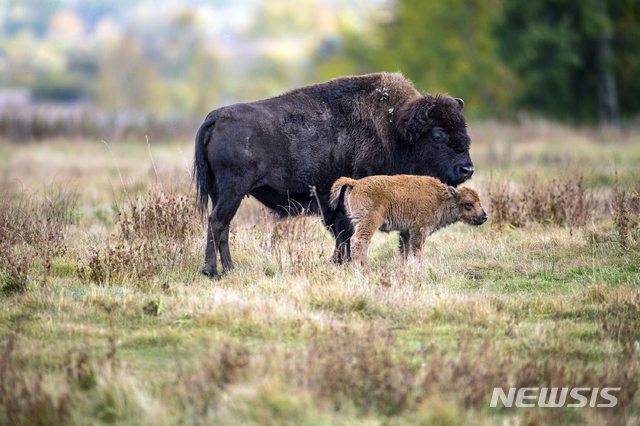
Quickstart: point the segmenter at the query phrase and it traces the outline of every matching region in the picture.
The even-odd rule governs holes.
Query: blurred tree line
[[[640,108],[640,0],[535,0],[531,1],[509,0],[396,0],[386,15],[378,16],[366,33],[358,33],[344,26],[344,43],[331,54],[320,58],[318,65],[326,75],[377,70],[401,70],[421,88],[445,92],[464,98],[472,115],[513,118],[518,111],[570,122],[616,124],[621,117],[637,118]]]
[[[289,88],[342,75],[382,71],[401,71],[422,91],[443,92],[465,99],[467,115],[479,117],[515,118],[522,113],[577,123],[613,123],[638,118],[640,106],[640,0],[534,0],[527,2],[516,0],[301,0],[294,2],[283,0],[185,0],[181,2],[141,0],[82,0],[12,0],[0,6],[0,87],[29,87],[36,99],[63,101],[90,100],[108,112],[142,111],[157,116],[195,118],[222,104],[274,96]]]

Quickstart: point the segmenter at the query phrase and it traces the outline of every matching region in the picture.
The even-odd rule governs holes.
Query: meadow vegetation
[[[537,424],[639,424],[640,320],[640,132],[599,129],[573,129],[538,121],[515,126],[486,122],[469,124],[477,172],[470,184],[478,190],[490,219],[483,227],[451,226],[427,239],[424,258],[401,263],[397,235],[377,233],[370,248],[371,273],[329,262],[334,243],[316,216],[277,221],[253,199],[246,199],[232,224],[230,247],[237,269],[217,282],[200,275],[205,246],[203,221],[196,215],[190,169],[193,142],[185,140],[163,143],[138,139],[113,141],[56,139],[24,144],[0,143],[0,424],[292,424],[442,425]],[[614,408],[490,408],[493,387],[545,387],[621,387]]]

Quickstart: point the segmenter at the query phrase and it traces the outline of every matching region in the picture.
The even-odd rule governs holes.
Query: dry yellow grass
[[[567,165],[585,175],[584,189],[597,200],[586,222],[537,220],[526,213],[518,225],[490,223],[476,230],[458,224],[432,236],[425,242],[424,259],[403,263],[397,251],[397,235],[376,233],[370,249],[372,274],[330,263],[333,242],[316,217],[276,221],[254,200],[246,199],[232,225],[231,248],[237,268],[219,282],[199,275],[204,255],[204,230],[185,202],[192,194],[188,169],[192,153],[191,141],[147,146],[145,140],[136,144],[52,141],[25,145],[0,144],[3,206],[27,206],[13,215],[0,215],[0,288],[0,424],[67,424],[108,423],[137,424],[573,424],[637,424],[640,300],[640,250],[636,201],[640,158],[640,134],[575,130],[539,122],[517,127],[479,122],[470,126],[477,172],[472,183],[482,198],[500,177],[517,195],[528,187],[527,173],[576,187]],[[491,409],[489,403],[493,387],[621,386],[617,408]],[[618,170],[617,192],[626,191],[626,245],[621,244],[622,210],[615,207],[614,180]],[[62,251],[43,250],[42,229],[60,229]],[[46,189],[52,181],[61,186],[60,192]],[[30,219],[16,226],[16,214]]]

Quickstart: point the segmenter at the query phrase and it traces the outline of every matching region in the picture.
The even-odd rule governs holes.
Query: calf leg
[[[410,234],[409,242],[411,254],[419,258],[423,257],[422,256],[422,251],[424,239],[424,233],[420,230],[412,230]]]
[[[374,232],[375,234],[375,229],[371,234],[365,237],[362,242],[363,242],[361,252],[361,263],[360,261],[361,266],[365,268],[370,270],[371,268],[369,264],[369,260],[368,255],[369,248],[373,235]]]
[[[399,237],[399,249],[401,256],[404,261],[406,261],[410,252],[410,247],[409,243],[410,237],[410,232],[406,231],[401,231]]]
[[[368,257],[368,252],[371,240],[374,234],[384,221],[381,215],[376,214],[372,214],[357,221],[354,234],[351,239],[352,258],[356,266],[361,266],[370,269]]]
[[[363,265],[362,259],[365,246],[368,246],[367,238],[371,238],[361,231],[357,227],[354,234],[351,238],[351,256],[354,266],[359,267]]]
[[[239,206],[243,196],[231,194],[221,194],[216,205],[209,217],[207,237],[207,244],[205,252],[205,264],[201,273],[219,280],[220,276],[217,271],[217,252],[220,251],[221,261],[223,271],[227,271],[233,268],[228,246],[228,241],[229,225]]]

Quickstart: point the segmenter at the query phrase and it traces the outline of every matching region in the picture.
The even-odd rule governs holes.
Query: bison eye
[[[434,130],[432,134],[432,137],[434,141],[444,141],[446,138],[446,134],[443,132],[439,130]]]
[[[471,202],[467,202],[466,204],[465,202],[465,207],[467,210],[471,210],[473,208],[473,204]]]

